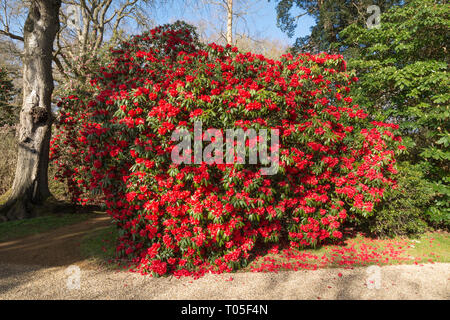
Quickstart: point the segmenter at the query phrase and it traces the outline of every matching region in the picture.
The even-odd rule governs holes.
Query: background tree
[[[288,44],[280,40],[276,39],[264,38],[250,37],[244,34],[237,34],[235,37],[235,45],[240,51],[245,52],[250,52],[263,55],[268,58],[274,59],[278,59],[282,55],[286,53],[288,49]]]
[[[15,89],[12,81],[7,72],[4,68],[0,67],[0,127],[6,124],[10,124],[14,123],[15,118],[13,105],[11,103],[13,98],[15,94]]]
[[[256,0],[186,0],[184,7],[194,7],[195,11],[204,13],[195,21],[188,21],[197,27],[204,42],[213,42],[221,44],[225,44],[236,45],[238,40],[243,37],[247,38],[252,41],[253,38],[248,31],[248,23],[247,19],[249,14],[256,12],[260,9],[261,0]]]
[[[84,84],[91,73],[95,70],[99,60],[107,52],[109,47],[114,46],[117,42],[133,33],[143,31],[153,24],[150,14],[156,2],[152,0],[62,0],[60,15],[60,28],[56,36],[56,40],[52,58],[55,64],[54,75],[56,82],[56,95],[64,95],[64,88],[58,85],[72,86]],[[0,0],[0,34],[16,41],[23,42],[22,31],[26,13],[26,5],[31,1],[5,0]],[[159,3],[166,2],[165,0],[160,0]]]
[[[293,37],[300,18],[306,15],[310,15],[315,19],[316,23],[312,28],[309,36],[297,38],[293,47],[294,51],[303,51],[316,53],[321,51],[334,52],[339,51],[340,38],[338,33],[346,27],[354,23],[363,26],[370,15],[367,12],[367,8],[371,5],[378,5],[382,13],[393,6],[408,2],[397,0],[275,0],[277,3],[276,9],[277,13],[277,24],[281,30],[285,32],[289,37]],[[302,12],[297,15],[293,15],[294,8]]]
[[[232,27],[233,19],[233,0],[226,0],[227,21],[227,34],[226,39],[227,37],[227,44],[230,44],[230,46],[233,42],[233,31]]]
[[[8,73],[8,77],[12,82],[14,94],[10,98],[7,109],[3,109],[4,113],[0,111],[0,125],[4,125],[6,124],[12,126],[17,124],[21,105],[22,103],[22,60],[21,62],[22,46],[21,41],[12,40],[7,34],[12,34],[12,32],[21,32],[18,34],[23,34],[23,31],[15,28],[10,29],[9,25],[17,22],[16,18],[20,15],[25,17],[26,13],[24,4],[17,1],[17,7],[11,7],[11,2],[0,0],[0,65],[3,70]],[[23,26],[23,21],[20,22]],[[21,36],[17,38],[24,38]]]
[[[257,34],[251,36],[245,32],[234,32],[233,43],[240,51],[245,52],[251,51],[252,53],[261,54],[269,58],[277,59],[282,55],[286,53],[289,47],[287,43],[281,40],[265,37],[263,35]],[[208,23],[204,21],[198,21],[195,23],[190,24],[196,27],[197,34],[198,32],[200,42],[206,44],[214,42],[223,44],[224,45],[227,43],[224,39],[220,31],[214,33],[208,32]]]
[[[7,202],[0,208],[0,218],[9,220],[25,218],[34,215],[34,206],[41,204],[51,195],[48,186],[48,172],[49,146],[51,134],[51,127],[53,119],[51,108],[51,99],[53,88],[52,64],[53,50],[53,43],[59,28],[59,12],[61,4],[61,0],[36,0],[29,3],[28,17],[25,22],[23,38],[24,42],[23,65],[23,105],[20,114],[20,121],[18,133],[18,158],[15,177]]]
[[[125,32],[126,29],[128,34],[134,31],[139,32],[149,28],[152,24],[152,20],[150,16],[151,9],[155,2],[152,0],[123,0],[119,1],[107,0],[79,0],[73,1],[67,0],[63,0],[62,8],[60,12],[61,26],[56,38],[56,46],[54,54],[54,59],[60,73],[70,77],[72,76],[81,77],[85,76],[85,70],[80,66],[86,66],[89,60],[97,58],[106,42],[110,46],[114,45],[120,39],[127,36]]]
[[[379,29],[368,29],[355,24],[348,27],[339,35],[343,37],[346,48],[345,54],[349,57],[348,65],[355,70],[360,78],[356,89],[355,102],[366,107],[374,120],[386,119],[399,125],[409,154],[400,160],[416,165],[411,170],[421,171],[412,175],[423,175],[424,181],[433,189],[429,194],[433,197],[431,203],[425,203],[425,209],[433,223],[450,226],[450,189],[449,152],[450,134],[449,109],[450,95],[448,91],[450,84],[448,72],[449,62],[448,48],[450,20],[450,8],[445,1],[431,0],[415,0],[402,7],[393,8],[381,16],[381,24]],[[409,190],[409,198],[424,197],[423,193],[419,193]]]

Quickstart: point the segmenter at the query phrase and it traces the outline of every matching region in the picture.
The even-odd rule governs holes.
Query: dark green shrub
[[[418,165],[413,166],[406,162],[402,162],[398,164],[399,173],[398,178],[398,188],[389,190],[384,198],[384,200],[380,207],[376,210],[374,215],[365,219],[359,219],[356,221],[357,229],[368,233],[375,236],[388,237],[392,237],[402,235],[412,235],[422,233],[427,229],[426,216],[425,212],[433,197],[433,191],[429,183],[424,180],[422,168]]]

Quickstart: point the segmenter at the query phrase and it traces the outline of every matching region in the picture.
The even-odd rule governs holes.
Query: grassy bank
[[[450,234],[443,232],[428,232],[417,238],[411,239],[400,237],[389,239],[374,239],[360,235],[347,239],[342,245],[327,245],[319,248],[298,250],[288,249],[271,250],[259,253],[242,272],[248,272],[255,271],[259,272],[310,269],[341,267],[351,268],[357,266],[407,264],[417,264],[443,262],[450,262]],[[95,231],[84,237],[81,243],[81,248],[83,256],[101,263],[109,262],[114,258],[115,248],[115,240],[117,236],[117,231],[113,226],[102,230]]]
[[[238,272],[275,272],[285,270],[293,270],[327,268],[339,267],[352,268],[356,266],[406,264],[417,264],[443,262],[450,262],[450,234],[446,232],[436,232],[424,233],[416,238],[399,237],[391,239],[375,239],[361,235],[354,236],[337,245],[326,245],[318,248],[297,250],[273,247],[269,250],[261,251],[253,257],[249,265]],[[3,242],[40,233],[49,232],[64,226],[81,222],[105,213],[98,211],[90,211],[79,213],[52,214],[32,219],[0,223],[0,242]],[[95,229],[80,237],[80,250],[82,257],[103,265],[107,265],[113,268],[117,265],[113,261],[118,233],[114,225]]]
[[[23,220],[9,221],[0,223],[0,242],[8,241],[32,235],[51,231],[64,226],[79,223],[99,214],[99,212],[92,212],[88,213],[76,213],[54,214]]]

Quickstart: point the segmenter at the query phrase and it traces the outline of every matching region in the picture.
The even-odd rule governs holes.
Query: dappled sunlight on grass
[[[263,246],[256,251],[248,266],[237,272],[274,272],[292,270],[315,270],[321,268],[346,268],[351,269],[357,266],[405,264],[414,264],[421,265],[425,263],[450,262],[450,234],[445,232],[429,232],[415,238],[398,237],[393,239],[377,239],[358,234],[349,236],[339,244],[329,244],[315,248],[293,249],[283,245]],[[81,254],[69,258],[86,259],[97,265],[111,269],[124,268],[129,269],[130,265],[125,261],[116,259],[116,240],[118,236],[118,232],[115,226],[106,224],[101,220],[110,220],[103,212],[93,211],[88,213],[50,215],[26,220],[6,222],[0,224],[0,251],[5,255],[9,255],[11,250],[22,252],[21,256],[27,256],[34,252],[41,252],[44,258],[45,252],[51,250],[50,246],[56,246],[56,243],[75,245]],[[39,237],[45,237],[45,244],[40,240],[36,243],[24,242],[25,236],[34,236]],[[69,230],[63,231],[76,223],[86,224]],[[66,251],[71,252],[76,248],[66,247]],[[98,224],[91,224],[95,219]]]
[[[67,225],[73,224],[84,221],[93,216],[93,214],[82,213],[78,214],[55,214],[29,219],[11,221],[0,223],[0,241],[2,242],[48,231]]]
[[[355,237],[345,240],[342,244],[336,245],[325,245],[316,249],[306,249],[300,250],[288,248],[284,249],[274,246],[264,254],[258,255],[244,271],[263,272],[275,272],[285,270],[294,270],[309,269],[314,270],[320,268],[338,267],[351,268],[358,266],[379,265],[406,264],[416,263],[414,264],[441,262],[450,262],[450,238],[448,233],[439,233],[435,232],[425,234],[417,239],[400,238],[388,239],[376,239],[365,237],[360,234]]]
[[[265,250],[261,249],[257,252],[247,267],[236,272],[270,272],[308,270],[315,270],[321,268],[337,268],[352,269],[359,266],[379,265],[414,264],[421,265],[425,263],[450,262],[450,234],[443,232],[429,232],[417,238],[374,239],[360,234],[347,239],[340,244],[326,245],[316,248],[301,249],[283,248],[279,244]],[[115,268],[119,267],[136,272],[126,261],[119,261],[114,259],[115,253],[114,247],[117,230],[112,227],[90,234],[84,238],[82,244],[82,251],[84,255],[104,265],[106,261],[110,267]],[[200,277],[204,273],[199,270],[198,275],[194,272],[194,278]]]
[[[113,226],[112,226],[98,230],[94,230],[88,234],[84,236],[81,241],[80,248],[82,256],[100,265],[107,266],[114,269],[114,268],[118,267],[118,261],[116,261],[115,256],[116,240],[118,236],[118,230]]]

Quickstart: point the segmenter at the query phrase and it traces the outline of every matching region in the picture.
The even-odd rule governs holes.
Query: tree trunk
[[[30,5],[28,16],[24,26],[23,85],[23,106],[20,113],[20,123],[18,131],[18,158],[14,182],[7,201],[0,209],[0,219],[5,220],[23,219],[34,216],[35,206],[41,204],[51,195],[48,186],[48,177],[49,147],[53,117],[51,109],[51,96],[53,91],[52,60],[52,52],[54,39],[59,28],[59,12],[62,0],[33,0]]]
[[[232,45],[232,29],[233,11],[233,0],[227,0],[227,32],[226,36],[227,44]]]

